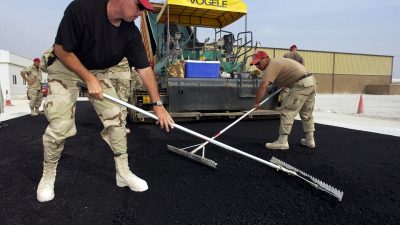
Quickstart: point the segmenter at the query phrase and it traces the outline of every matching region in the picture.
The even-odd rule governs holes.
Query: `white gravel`
[[[364,114],[357,114],[358,104],[359,106],[360,95],[349,94],[335,95],[321,94],[316,96],[316,101],[314,115],[316,124],[317,123],[353,129],[396,136],[400,136],[400,95],[362,95],[363,98]]]

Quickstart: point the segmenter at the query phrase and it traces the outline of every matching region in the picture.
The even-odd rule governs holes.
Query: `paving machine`
[[[252,31],[247,31],[247,5],[240,0],[214,0],[210,1],[198,0],[167,0],[164,4],[154,3],[155,12],[142,12],[140,28],[143,40],[149,59],[155,71],[161,98],[170,114],[176,121],[189,120],[195,120],[224,117],[233,118],[243,116],[245,110],[252,108],[255,95],[262,80],[257,70],[249,71],[249,59],[254,51]],[[150,96],[140,82],[136,82],[130,101],[131,104],[149,111],[152,109]],[[274,110],[277,100],[277,95],[260,109],[251,114],[250,118],[260,117],[277,118],[280,114]],[[245,30],[236,34],[222,29],[243,17],[245,18]],[[128,117],[135,122],[145,121],[148,116],[131,110]],[[205,39],[202,43],[198,39],[198,29],[210,31],[211,37]],[[271,94],[276,88],[271,86],[267,94]]]

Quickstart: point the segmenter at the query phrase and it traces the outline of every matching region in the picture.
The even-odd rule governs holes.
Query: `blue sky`
[[[394,76],[400,79],[400,1],[396,0],[305,0],[301,1],[291,0],[274,1],[270,0],[245,0],[248,6],[248,29],[253,31],[255,40],[261,42],[262,46],[287,48],[292,44],[297,44],[300,49],[390,55],[395,56]],[[72,0],[38,0],[34,1],[22,0],[2,0],[0,6],[0,49],[8,50],[17,54],[32,58],[37,57],[53,43],[57,28],[66,7]],[[236,23],[226,27],[236,33],[244,29],[244,18]]]

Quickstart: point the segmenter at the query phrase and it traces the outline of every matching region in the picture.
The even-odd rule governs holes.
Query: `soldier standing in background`
[[[40,67],[40,61],[39,57],[34,59],[34,64],[26,68],[20,73],[22,77],[27,83],[27,92],[29,99],[29,104],[31,111],[31,115],[36,117],[39,113],[39,107],[41,106],[43,97],[41,90],[42,89],[42,85],[41,81],[42,79],[42,75]]]
[[[2,89],[1,86],[1,82],[0,84],[0,116],[3,112],[4,114],[4,101]],[[0,128],[3,127],[7,126],[8,125],[4,122],[0,121]]]
[[[297,52],[297,47],[296,45],[292,45],[290,48],[290,52],[286,53],[283,57],[285,58],[289,58],[294,60],[298,62],[304,66],[305,64],[303,57]]]

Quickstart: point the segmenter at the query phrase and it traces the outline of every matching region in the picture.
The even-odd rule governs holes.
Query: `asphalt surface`
[[[274,156],[314,176],[343,191],[344,195],[342,202],[331,196],[312,187],[299,179],[213,145],[207,145],[207,156],[219,163],[217,171],[167,151],[166,144],[182,147],[200,143],[198,139],[176,130],[167,134],[154,125],[130,125],[133,134],[128,135],[130,164],[136,174],[148,182],[149,190],[142,193],[135,193],[126,188],[120,188],[115,185],[115,170],[112,152],[100,136],[102,126],[89,102],[78,102],[76,123],[79,134],[67,140],[57,173],[55,188],[56,196],[53,201],[41,203],[36,200],[36,189],[42,173],[42,135],[47,125],[47,121],[44,116],[35,117],[27,116],[7,121],[10,126],[0,129],[0,224],[202,224],[339,224],[399,224],[400,218],[400,138],[316,124],[316,150],[310,150],[298,145],[302,135],[300,122],[295,122],[289,141],[291,150],[283,152],[264,149],[265,142],[274,140],[277,136],[278,120],[244,121],[225,133],[218,140],[266,160]],[[206,122],[180,124],[209,136],[228,125],[227,121]]]

